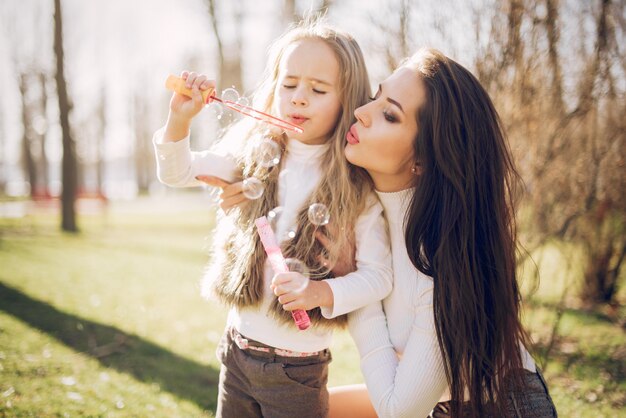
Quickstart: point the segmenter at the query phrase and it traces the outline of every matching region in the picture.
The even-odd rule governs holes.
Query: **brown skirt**
[[[514,390],[510,391],[505,409],[507,417],[514,418],[541,417],[539,418],[554,418],[558,417],[557,412],[549,392],[545,381],[538,367],[537,372],[533,372],[526,370],[523,376],[525,385],[524,389]],[[450,418],[450,401],[438,403],[427,418]],[[499,418],[499,414],[487,414],[482,418]]]

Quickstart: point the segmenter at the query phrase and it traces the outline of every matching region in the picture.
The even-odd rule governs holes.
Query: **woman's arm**
[[[377,418],[377,415],[371,403],[366,386],[363,384],[356,384],[329,388],[329,413],[328,418]]]
[[[391,257],[390,246],[382,214],[382,206],[377,202],[359,217],[355,226],[356,254],[356,270],[343,276],[321,281],[310,281],[301,274],[291,272],[278,274],[274,276],[271,287],[285,310],[301,309],[308,310],[319,306],[323,315],[327,318],[333,318],[357,309],[375,301],[379,301],[388,295],[392,288],[393,273],[391,267]]]
[[[349,329],[355,341],[361,357],[361,367],[372,403],[380,417],[426,417],[439,400],[447,386],[441,355],[434,327],[431,303],[418,304],[415,311],[406,311],[414,318],[407,318],[407,326],[411,327],[410,334],[402,355],[398,356],[389,338],[386,319],[381,303],[376,303],[361,309],[349,315]],[[432,288],[423,293],[418,300],[427,302],[432,300]]]
[[[356,270],[343,276],[323,281],[330,286],[333,297],[333,305],[329,308],[322,307],[322,314],[327,318],[334,318],[383,299],[391,292],[393,285],[393,272],[391,266],[391,250],[385,222],[382,213],[382,205],[376,200],[370,200],[368,208],[358,218],[355,225],[355,239],[356,251],[355,256]]]

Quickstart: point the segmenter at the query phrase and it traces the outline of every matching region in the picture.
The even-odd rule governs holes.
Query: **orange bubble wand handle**
[[[299,126],[248,106],[235,102],[218,98],[215,94],[215,90],[213,88],[201,91],[204,103],[208,103],[216,101],[231,109],[260,121],[276,126],[282,129],[300,133],[305,131]],[[182,78],[173,75],[169,75],[166,81],[165,85],[167,89],[192,98],[192,90],[186,87],[185,82]]]
[[[165,86],[167,89],[186,96],[192,98],[192,90],[186,87],[185,80],[179,77],[173,75],[169,75],[165,82]],[[210,103],[211,99],[211,96],[213,96],[215,91],[212,87],[208,89],[200,92],[202,94],[203,102],[206,103]]]

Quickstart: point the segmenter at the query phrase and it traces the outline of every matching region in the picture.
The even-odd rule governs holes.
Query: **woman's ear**
[[[420,164],[416,162],[411,169],[412,174],[419,176],[421,175],[423,170],[421,165]]]

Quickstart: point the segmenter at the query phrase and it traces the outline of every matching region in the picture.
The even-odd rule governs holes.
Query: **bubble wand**
[[[289,272],[289,269],[281,251],[274,233],[266,217],[264,216],[255,220],[257,230],[269,261],[275,273],[282,273]],[[305,310],[294,310],[290,312],[297,326],[301,330],[306,330],[310,325],[310,318]]]
[[[260,121],[276,126],[283,129],[303,134],[304,130],[299,126],[271,115],[257,110],[253,108],[233,101],[220,99],[215,94],[215,89],[208,89],[201,92],[205,104],[216,101],[231,109]],[[192,91],[185,86],[185,81],[180,77],[169,75],[165,84],[166,88],[180,94],[190,97],[192,97]]]

